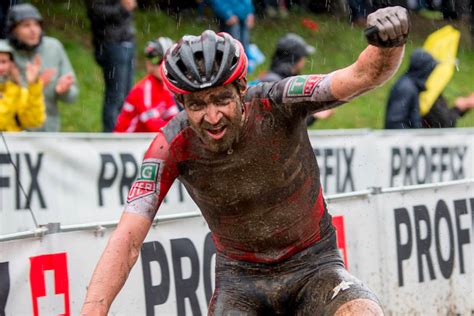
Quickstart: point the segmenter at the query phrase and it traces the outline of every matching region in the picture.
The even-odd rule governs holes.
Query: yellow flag
[[[426,90],[421,93],[419,97],[420,105],[420,114],[423,116],[427,114],[450,80],[453,76],[456,64],[456,60],[460,37],[460,32],[449,24],[429,35],[424,44],[423,48],[433,56],[439,63],[430,75],[426,83]]]

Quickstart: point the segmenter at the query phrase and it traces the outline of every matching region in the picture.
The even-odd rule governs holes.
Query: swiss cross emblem
[[[33,309],[33,315],[61,315],[70,316],[69,289],[69,282],[67,266],[67,257],[66,253],[57,253],[55,254],[46,254],[30,258],[30,281]]]
[[[130,202],[139,198],[155,193],[157,188],[156,185],[157,176],[160,168],[160,163],[156,162],[148,162],[144,161],[140,169],[140,172],[137,178],[134,182],[130,190],[127,198],[127,202]]]
[[[287,93],[286,92],[287,97],[295,97],[310,96],[313,94],[314,90],[318,83],[322,80],[323,76],[313,75],[309,75],[305,76],[297,76],[291,79]]]

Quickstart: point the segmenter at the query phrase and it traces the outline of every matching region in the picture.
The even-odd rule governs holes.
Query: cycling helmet
[[[229,84],[246,76],[248,62],[242,44],[227,33],[219,33],[217,34],[210,30],[206,30],[199,36],[185,36],[169,50],[165,53],[164,61],[161,65],[161,72],[163,81],[171,92],[179,94],[187,94],[205,89],[210,87]]]
[[[155,65],[159,63],[168,49],[170,47],[173,45],[173,41],[170,38],[166,37],[159,37],[158,39],[152,40],[148,42],[145,48],[145,57],[151,61]]]

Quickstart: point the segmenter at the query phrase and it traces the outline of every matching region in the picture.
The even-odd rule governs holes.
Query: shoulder
[[[43,46],[48,49],[59,49],[64,50],[64,47],[62,43],[57,39],[53,37],[48,36],[44,36],[42,40],[42,46]]]
[[[161,130],[161,131],[169,145],[170,144],[184,131],[189,128],[189,124],[187,119],[187,115],[185,111],[183,111],[174,116]]]

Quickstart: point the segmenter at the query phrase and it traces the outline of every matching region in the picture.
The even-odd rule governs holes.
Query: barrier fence
[[[17,170],[12,165],[6,149],[0,144],[0,235],[32,230],[36,227],[27,208],[31,207],[39,223],[60,222],[61,226],[114,221],[119,217],[130,186],[136,176],[143,155],[154,135],[148,134],[135,135],[19,133],[20,134],[4,134]],[[316,131],[309,134],[320,167],[321,181],[326,194],[344,193],[363,190],[369,187],[393,187],[474,178],[473,150],[474,146],[474,129],[468,129],[404,131],[374,131],[368,130]],[[182,185],[176,180],[158,214],[165,215],[194,211],[198,209]],[[22,194],[20,184],[24,187],[28,200]]]
[[[375,189],[337,195],[328,197],[328,206],[337,230],[338,245],[349,271],[361,279],[377,293],[388,315],[470,315],[474,313],[473,278],[474,178],[437,184],[418,185],[400,188]],[[27,315],[78,314],[94,267],[113,229],[114,221],[103,224],[95,221],[88,224],[63,225],[49,224],[43,230],[41,237],[29,237],[25,234],[3,235],[0,244],[0,315]],[[157,222],[150,231],[141,250],[141,256],[133,269],[125,286],[112,305],[111,315],[204,315],[214,286],[215,251],[207,226],[199,213],[178,213],[169,215],[159,215]]]

